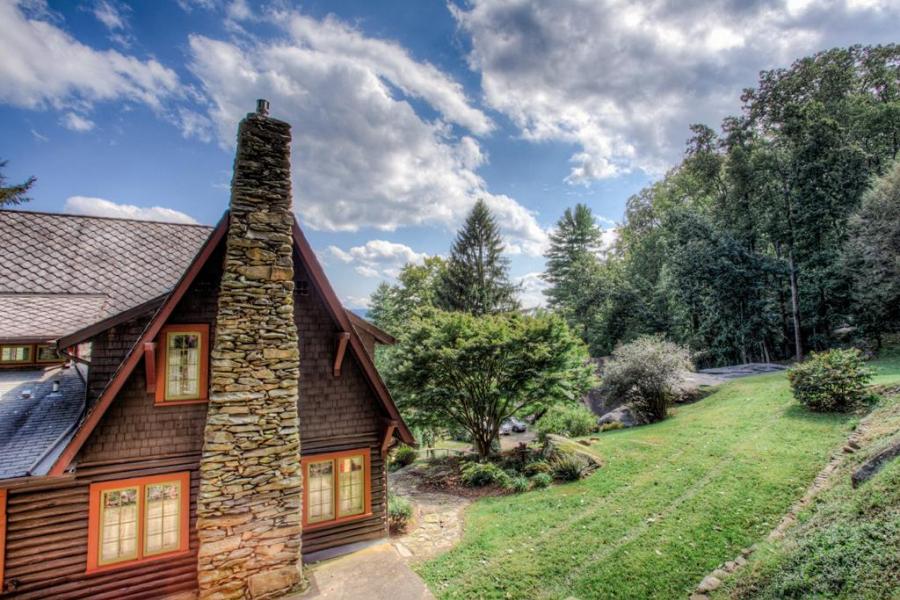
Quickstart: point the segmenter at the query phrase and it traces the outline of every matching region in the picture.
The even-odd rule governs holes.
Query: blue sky
[[[292,123],[295,209],[339,294],[348,306],[359,308],[380,280],[390,279],[404,262],[447,252],[455,230],[476,198],[484,198],[498,217],[511,255],[513,276],[523,282],[525,304],[539,302],[546,233],[567,206],[586,202],[610,232],[623,213],[626,199],[678,162],[691,122],[716,123],[739,110],[739,90],[754,83],[758,70],[789,65],[795,58],[837,45],[897,42],[900,3],[879,0],[664,2],[507,0],[352,2],[204,0],[78,0],[66,2],[0,0],[0,158],[10,161],[4,173],[13,181],[38,177],[28,209],[214,223],[226,208],[237,121],[263,96],[271,101],[273,115]]]

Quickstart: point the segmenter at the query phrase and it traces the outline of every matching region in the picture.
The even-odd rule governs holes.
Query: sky
[[[740,112],[740,91],[754,84],[760,70],[789,66],[795,59],[835,46],[900,42],[899,0],[659,0],[639,2],[616,0],[387,0],[383,1],[119,0],[0,0],[0,160],[9,161],[2,173],[13,183],[37,176],[28,210],[215,224],[227,207],[237,125],[261,97],[271,101],[271,114],[293,125],[292,157],[295,211],[334,287],[348,308],[363,308],[380,280],[393,281],[402,264],[448,253],[454,234],[477,199],[485,199],[501,226],[514,280],[521,284],[523,305],[540,304],[547,234],[566,208],[580,202],[590,206],[610,241],[629,198],[680,161],[691,122],[717,126],[723,117]]]

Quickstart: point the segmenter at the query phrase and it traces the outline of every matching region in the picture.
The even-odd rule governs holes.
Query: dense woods
[[[558,223],[547,258],[550,307],[560,311],[597,356],[609,354],[617,344],[657,332],[694,350],[698,364],[708,365],[802,357],[806,351],[830,347],[849,334],[878,345],[883,334],[900,328],[897,310],[898,192],[900,176],[893,165],[900,146],[900,46],[838,48],[796,61],[791,67],[762,72],[757,87],[744,91],[742,113],[724,120],[718,132],[705,125],[693,125],[683,161],[657,182],[630,198],[614,249],[602,256],[596,248],[599,233],[587,206],[566,211]]]

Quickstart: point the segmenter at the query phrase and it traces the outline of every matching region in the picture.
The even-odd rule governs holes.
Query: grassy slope
[[[733,381],[699,403],[677,408],[672,418],[649,427],[604,433],[593,448],[606,458],[606,466],[585,481],[515,496],[480,500],[467,511],[464,541],[455,549],[418,569],[435,594],[443,598],[671,598],[688,593],[706,573],[750,544],[764,537],[813,479],[834,446],[842,442],[851,426],[851,416],[810,414],[792,402],[784,374],[772,374]],[[881,383],[900,379],[900,361],[894,361],[879,377]]]
[[[809,508],[798,516],[798,525],[790,529],[783,540],[762,545],[747,568],[743,569],[717,597],[766,599],[787,598],[900,598],[900,460],[894,460],[856,491],[850,484],[850,474],[867,459],[900,439],[900,393],[881,401],[868,419],[861,452],[845,457],[844,463],[831,479],[831,487],[823,491]],[[878,379],[885,383],[896,383],[900,369],[900,359],[895,359],[882,367]]]

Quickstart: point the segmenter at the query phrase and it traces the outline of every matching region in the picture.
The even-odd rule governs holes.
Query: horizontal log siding
[[[179,457],[160,458],[111,464],[96,464],[79,468],[76,478],[56,487],[33,489],[10,489],[8,501],[7,565],[4,577],[4,599],[28,600],[50,598],[62,600],[90,599],[101,600],[125,598],[139,600],[155,598],[196,589],[196,554],[195,515],[192,509],[190,521],[190,554],[89,575],[85,574],[87,559],[89,485],[95,482],[183,471],[191,472],[190,505],[194,506],[199,486],[198,466],[199,454]]]

